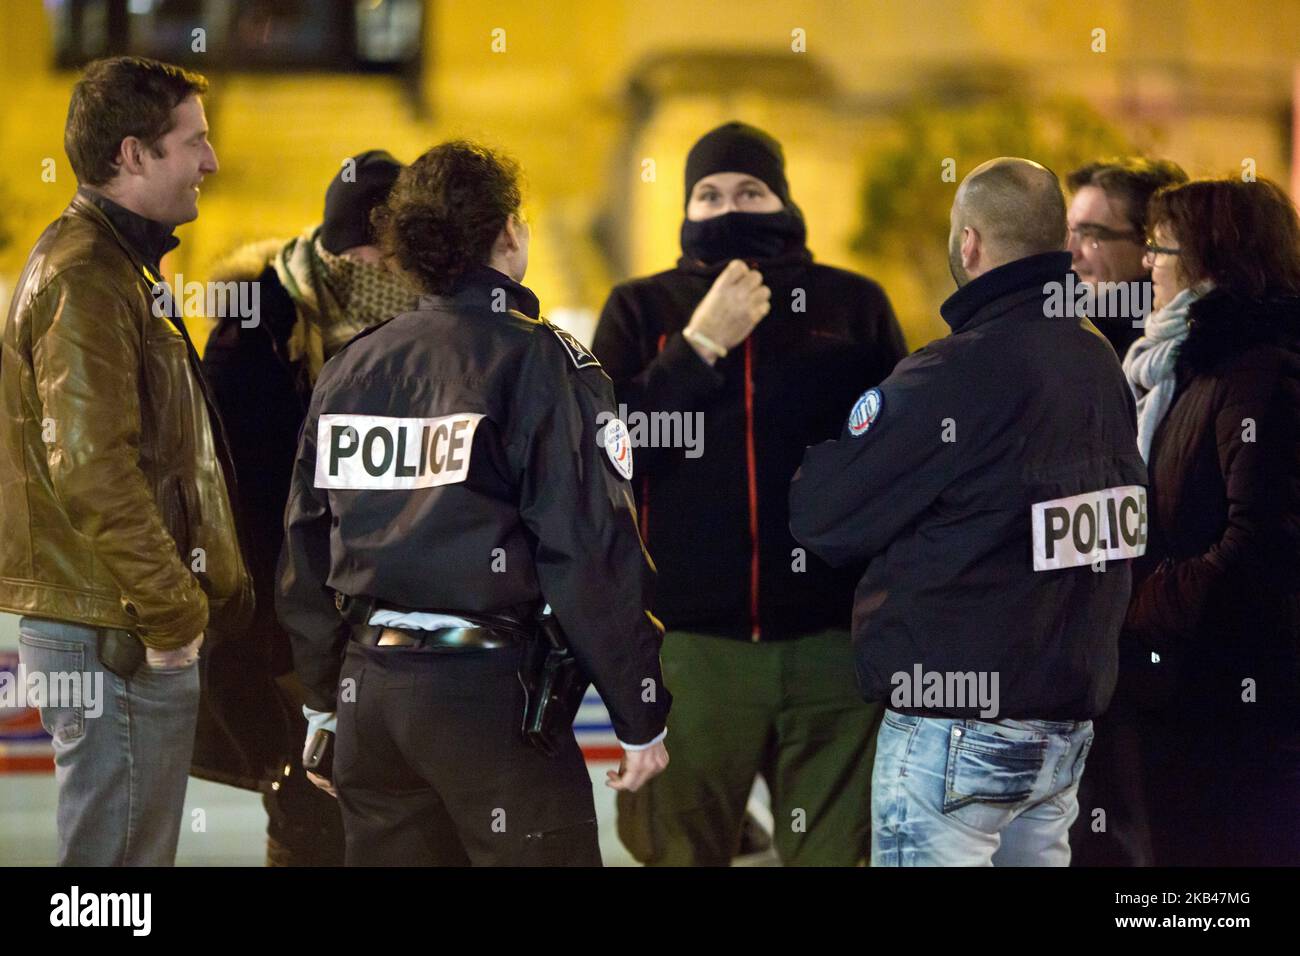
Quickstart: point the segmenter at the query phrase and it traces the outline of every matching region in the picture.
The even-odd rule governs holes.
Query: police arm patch
[[[878,388],[872,388],[860,396],[850,412],[848,423],[849,432],[854,437],[860,437],[867,432],[879,417],[883,403],[883,396]]]
[[[618,418],[612,418],[603,427],[603,441],[607,456],[615,471],[626,480],[631,480],[633,473],[632,449],[628,430],[625,424]]]
[[[406,418],[345,414],[323,414],[318,418],[315,487],[329,489],[384,490],[404,490],[432,487],[462,482],[467,479],[474,434],[484,415],[480,413],[461,413],[431,418]]]
[[[570,333],[550,323],[549,326],[564,347],[574,365],[578,369],[589,367],[601,367],[599,361],[590,350],[585,347]]]

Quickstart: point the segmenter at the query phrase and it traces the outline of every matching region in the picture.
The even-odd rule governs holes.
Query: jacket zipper
[[[187,367],[201,394],[219,466],[224,482],[235,530],[236,543],[246,580],[246,591],[252,591],[248,557],[252,552],[247,543],[245,530],[239,517],[241,513],[238,487],[233,460],[221,417],[199,362],[199,358],[185,327],[183,314],[177,317],[166,315],[166,319],[180,335],[185,345]],[[155,279],[145,264],[137,262],[146,281],[150,282],[149,295],[153,295],[153,285],[162,280],[159,266],[159,278]],[[119,238],[119,243],[135,263],[136,258]],[[108,223],[116,237],[116,230]],[[232,600],[239,596],[232,595]]]
[[[640,514],[640,534],[645,547],[649,548],[648,522],[649,518],[649,504],[650,486],[649,475],[643,474],[641,478],[641,486],[642,490]],[[656,355],[661,354],[666,343],[667,333],[660,333],[657,340]]]
[[[762,636],[759,621],[759,559],[758,506],[756,480],[756,462],[753,425],[753,335],[745,341],[744,387],[747,477],[749,516],[749,527],[751,540],[750,594],[751,641],[758,642]]]

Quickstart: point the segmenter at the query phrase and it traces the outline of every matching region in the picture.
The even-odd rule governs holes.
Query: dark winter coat
[[[618,399],[633,418],[659,412],[699,415],[704,440],[698,454],[683,448],[635,447],[641,530],[660,573],[655,612],[668,627],[743,640],[789,639],[829,628],[848,628],[853,589],[862,566],[834,570],[798,545],[789,532],[788,486],[806,447],[835,436],[855,398],[885,377],[905,354],[903,336],[882,287],[861,275],[812,262],[806,249],[754,264],[771,290],[771,311],[745,341],[710,368],[680,334],[726,262],[708,265],[683,257],[674,269],[617,285],[606,302],[592,348],[616,384]]]
[[[203,356],[203,368],[227,431],[234,469],[241,486],[239,522],[250,547],[248,562],[258,600],[252,625],[203,656],[202,692],[192,769],[195,776],[250,789],[264,789],[277,778],[303,742],[305,722],[296,708],[288,706],[275,681],[291,681],[292,663],[288,638],[274,616],[274,574],[283,538],[283,518],[298,435],[311,394],[306,373],[287,361],[287,341],[296,320],[295,306],[269,262],[283,244],[276,242],[248,246],[219,267],[212,280],[260,283],[259,323],[246,327],[237,316],[221,320],[209,336]]]
[[[1193,303],[1189,313],[1190,329],[1177,358],[1178,385],[1173,405],[1154,435],[1150,464],[1150,535],[1147,555],[1135,570],[1135,585],[1124,638],[1124,688],[1143,706],[1163,706],[1217,720],[1221,717],[1300,728],[1300,343],[1300,298],[1251,303],[1216,291]]]

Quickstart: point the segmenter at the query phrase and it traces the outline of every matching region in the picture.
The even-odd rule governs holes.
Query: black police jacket
[[[360,334],[322,368],[301,434],[285,521],[285,545],[280,561],[277,613],[292,640],[295,665],[313,709],[333,711],[346,629],[334,605],[334,593],[375,598],[381,605],[434,611],[529,616],[548,601],[579,662],[608,707],[617,737],[626,744],[647,743],[663,730],[671,697],[662,680],[658,658],[662,629],[648,611],[654,570],[636,529],[627,438],[608,422],[614,411],[613,387],[593,356],[569,335],[540,319],[535,295],[499,272],[480,266],[453,297],[422,296],[418,308]]]
[[[1069,254],[1036,255],[993,269],[956,292],[940,309],[953,333],[912,354],[853,407],[840,438],[809,449],[791,487],[791,526],[795,537],[833,563],[871,559],[854,598],[854,637],[859,681],[865,696],[902,712],[935,716],[1084,720],[1103,713],[1115,688],[1118,638],[1131,588],[1131,559],[1144,551],[1146,468],[1136,446],[1135,401],[1113,350],[1087,319],[1050,317],[1044,286],[1067,280]],[[972,705],[978,680],[996,706]]]
[[[710,368],[680,334],[727,262],[705,264],[683,257],[675,269],[623,283],[611,291],[595,335],[592,348],[614,380],[618,398],[628,409],[633,438],[657,444],[637,447],[642,534],[660,570],[655,609],[667,627],[743,640],[786,640],[830,628],[848,629],[852,594],[863,565],[833,569],[798,545],[789,533],[788,486],[807,446],[836,436],[846,408],[863,390],[880,382],[906,353],[902,334],[882,287],[862,275],[815,263],[804,248],[755,264],[772,292],[771,311],[744,342]],[[694,435],[698,447],[664,447],[677,422],[703,425]]]

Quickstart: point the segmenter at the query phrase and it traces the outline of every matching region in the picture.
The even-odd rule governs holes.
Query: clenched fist
[[[723,354],[743,342],[770,309],[771,290],[764,284],[762,274],[739,260],[732,260],[719,275],[708,292],[696,308],[683,334],[698,354],[711,365]]]

